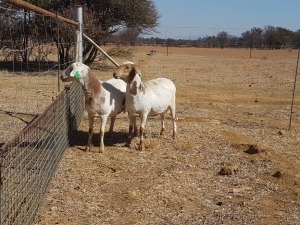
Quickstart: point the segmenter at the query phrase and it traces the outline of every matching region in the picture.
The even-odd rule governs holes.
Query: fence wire
[[[65,88],[65,90],[61,92],[53,103],[39,116],[30,124],[25,128],[10,142],[1,147],[0,154],[0,205],[1,209],[0,216],[0,225],[11,224],[33,224],[46,192],[50,181],[60,160],[65,149],[69,144],[73,130],[79,126],[81,120],[83,109],[83,93],[81,87],[77,83],[73,83]]]

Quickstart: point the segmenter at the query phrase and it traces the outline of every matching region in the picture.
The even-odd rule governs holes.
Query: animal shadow
[[[105,146],[114,146],[116,145],[126,143],[128,134],[125,132],[116,132],[108,133],[110,132],[105,132],[104,138],[104,142]],[[71,141],[70,146],[74,147],[77,146],[80,150],[85,151],[88,138],[88,132],[75,130],[73,133]],[[100,137],[99,133],[93,133],[92,138],[92,142],[94,147],[96,147],[96,148],[100,146]]]

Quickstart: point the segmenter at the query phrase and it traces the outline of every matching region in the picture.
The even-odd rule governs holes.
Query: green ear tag
[[[80,78],[80,73],[81,72],[77,71],[76,72],[74,75],[74,77],[79,78]]]
[[[141,78],[142,76],[142,72],[141,71],[138,73]]]

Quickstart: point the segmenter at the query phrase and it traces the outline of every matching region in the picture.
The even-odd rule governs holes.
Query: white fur
[[[109,132],[113,132],[114,123],[117,115],[124,110],[125,93],[126,89],[126,83],[121,80],[112,79],[105,81],[99,81],[92,75],[89,67],[82,63],[77,62],[69,66],[61,77],[62,81],[67,82],[74,81],[79,82],[82,86],[85,96],[85,106],[88,113],[89,123],[89,135],[87,144],[86,148],[89,149],[92,145],[92,140],[94,117],[98,114],[101,120],[100,135],[100,144],[99,151],[102,152],[104,151],[104,137],[105,127],[107,119],[110,115],[111,121]],[[97,86],[99,90],[97,93]]]
[[[130,127],[132,132],[136,119],[136,115],[139,115],[141,119],[140,134],[140,149],[143,150],[144,148],[144,130],[146,122],[148,116],[159,114],[161,115],[161,134],[163,134],[165,127],[164,121],[165,117],[165,113],[169,110],[173,120],[173,138],[175,138],[176,130],[175,108],[176,92],[176,88],[173,82],[166,78],[159,78],[148,81],[144,83],[142,82],[140,69],[137,66],[130,62],[126,62],[121,65],[118,68],[114,73],[114,78],[119,78],[123,80],[127,83],[126,90],[126,110],[128,113],[130,120]],[[129,136],[129,141],[131,141],[133,135],[130,131]]]

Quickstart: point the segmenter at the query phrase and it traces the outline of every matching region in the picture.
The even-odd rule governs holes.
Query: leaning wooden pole
[[[112,59],[104,50],[99,47],[101,46],[99,46],[91,39],[85,34],[83,32],[83,37],[85,38],[92,44],[102,53],[117,67],[120,65]]]
[[[294,100],[295,96],[296,84],[297,80],[298,68],[299,63],[300,49],[298,49],[298,54],[296,68],[294,82],[294,84],[292,98],[291,109],[290,114],[289,129],[290,131],[291,127],[292,117],[293,112]]]

